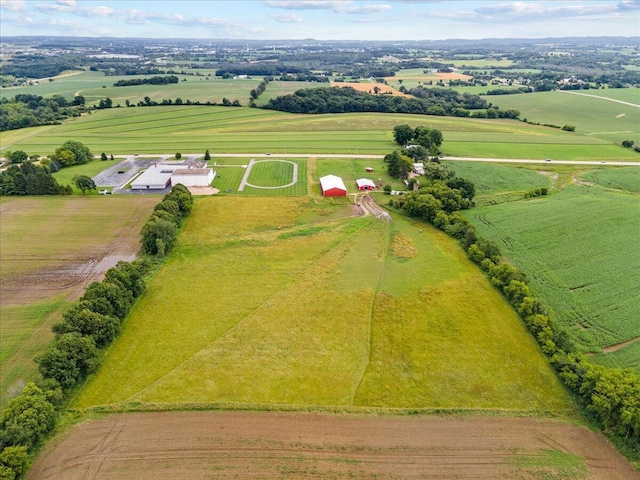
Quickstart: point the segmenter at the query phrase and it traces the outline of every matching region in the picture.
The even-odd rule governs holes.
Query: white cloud
[[[277,21],[277,22],[282,23],[303,23],[303,19],[295,13],[287,13],[285,14],[275,15],[271,15],[269,16]]]
[[[0,9],[15,13],[27,11],[29,9],[26,5],[24,0],[0,0]]]
[[[318,9],[337,10],[342,5],[354,3],[350,0],[343,0],[345,1],[337,0],[267,0],[263,3],[268,7],[275,8],[293,10],[307,10]]]
[[[387,4],[363,4],[349,0],[300,0],[296,1],[288,0],[266,0],[262,3],[271,8],[290,10],[330,10],[338,13],[357,14],[364,14],[379,13],[385,11],[390,10],[391,6]]]

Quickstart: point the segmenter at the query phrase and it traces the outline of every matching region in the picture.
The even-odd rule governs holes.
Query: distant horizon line
[[[265,39],[255,38],[234,38],[222,37],[218,38],[204,37],[152,37],[120,36],[89,36],[67,35],[6,35],[1,37],[4,44],[9,39],[42,39],[47,38],[70,39],[117,39],[169,41],[173,40],[194,41],[199,40],[240,42],[316,42],[320,43],[329,42],[380,43],[395,43],[399,42],[416,43],[459,41],[477,42],[488,41],[500,41],[515,40],[524,41],[547,40],[582,40],[591,39],[596,40],[609,39],[640,40],[640,35],[632,36],[618,35],[620,36],[604,35],[596,36],[592,35],[580,36],[556,36],[534,37],[500,37],[466,38],[426,39],[389,39],[385,40],[373,39],[337,39],[293,38]]]

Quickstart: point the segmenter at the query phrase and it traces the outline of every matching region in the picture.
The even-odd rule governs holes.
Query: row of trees
[[[147,258],[128,263],[123,261],[107,271],[102,282],[92,282],[85,290],[83,296],[64,313],[62,321],[54,325],[52,329],[56,336],[49,348],[35,359],[43,379],[37,384],[29,382],[19,395],[10,401],[0,416],[0,479],[13,480],[22,476],[29,467],[29,457],[55,427],[59,410],[67,396],[98,368],[104,350],[119,336],[124,321],[138,297],[143,293],[146,285],[145,278],[154,264]],[[149,222],[169,222],[174,227],[191,212],[193,200],[187,188],[176,184],[156,207]],[[157,236],[154,242],[156,258],[161,257],[159,250],[170,251],[165,245],[174,246],[175,236],[172,241]],[[142,239],[145,252],[149,253],[145,241],[149,239],[149,227],[147,232],[143,231]]]
[[[251,90],[250,92],[250,96],[253,106],[253,102],[263,93],[267,86],[269,82],[273,80],[273,77],[265,77],[261,83],[256,88]]]
[[[175,245],[177,238],[179,228],[183,219],[189,215],[193,206],[193,199],[188,189],[182,184],[174,185],[171,190],[155,208],[150,218],[142,229],[142,246],[145,253],[152,256],[163,257],[170,252]]]
[[[72,194],[72,190],[70,186],[61,186],[52,175],[51,169],[45,165],[36,165],[29,161],[26,161],[18,165],[12,165],[0,173],[0,195],[5,195],[9,196],[18,195],[68,195]]]
[[[428,170],[424,184],[418,190],[396,200],[390,200],[390,206],[405,210],[408,215],[421,218],[458,240],[470,259],[486,272],[490,279],[519,314],[566,386],[574,392],[586,411],[599,423],[605,432],[615,437],[636,452],[640,446],[640,378],[630,369],[616,369],[593,364],[577,351],[566,332],[554,321],[545,305],[531,293],[525,274],[504,260],[497,245],[478,236],[473,225],[459,211],[473,205],[474,186],[472,182],[458,177],[444,166],[436,164],[436,168]]]
[[[13,480],[21,477],[28,467],[29,456],[55,426],[58,412],[66,395],[83,382],[90,373],[96,370],[100,363],[101,353],[119,334],[123,322],[137,298],[145,289],[145,276],[152,264],[147,260],[139,260],[131,263],[121,262],[107,271],[103,282],[92,282],[85,290],[83,296],[64,313],[62,321],[53,325],[52,330],[56,335],[54,341],[45,352],[35,358],[44,380],[38,386],[34,383],[28,383],[20,395],[10,401],[0,417],[0,478]]]
[[[179,78],[173,75],[167,76],[155,76],[150,78],[134,79],[130,79],[128,80],[122,79],[112,84],[116,87],[125,86],[133,86],[150,84],[151,85],[161,85],[177,83],[179,82]]]

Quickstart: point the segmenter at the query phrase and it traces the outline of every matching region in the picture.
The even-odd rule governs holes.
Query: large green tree
[[[77,188],[81,190],[84,196],[87,190],[96,190],[96,185],[93,180],[89,176],[85,175],[77,175],[73,177],[72,181]]]
[[[88,147],[87,147],[80,142],[69,140],[56,150],[54,155],[54,159],[63,166],[80,165],[85,164],[91,160],[93,156]],[[74,155],[68,155],[70,151]]]
[[[414,133],[414,129],[407,124],[402,124],[400,125],[395,125],[393,133],[395,142],[400,145],[404,146],[408,144],[412,140]]]
[[[16,164],[25,162],[29,158],[27,153],[21,150],[17,150],[8,155],[9,160],[12,164]]]
[[[46,433],[52,429],[55,423],[55,407],[49,400],[47,394],[33,383],[28,383],[20,395],[9,402],[4,410],[0,419],[0,439],[7,445],[23,445],[29,448],[38,443]]]
[[[60,335],[46,351],[35,359],[43,376],[57,381],[63,389],[70,389],[78,384],[91,372],[98,366],[98,351],[92,338],[83,336],[74,332]]]
[[[413,167],[413,163],[411,159],[407,156],[403,154],[396,150],[392,153],[385,155],[384,160],[388,166],[388,173],[393,177],[401,179],[407,179],[409,172],[411,172]]]

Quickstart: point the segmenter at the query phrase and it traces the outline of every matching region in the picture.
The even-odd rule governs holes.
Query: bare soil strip
[[[636,342],[636,341],[640,341],[640,336],[633,338],[624,342],[606,347],[602,349],[604,354],[605,353],[611,353],[621,349]]]
[[[294,414],[270,412],[158,412],[109,415],[101,419],[87,421],[72,428],[59,439],[50,443],[36,461],[28,476],[28,480],[123,479],[156,480],[182,478],[196,479],[213,478],[423,478],[435,479],[484,478],[544,478],[636,480],[640,477],[627,461],[609,445],[603,437],[585,428],[547,419],[459,416],[418,416],[396,417],[348,416],[305,413]]]

